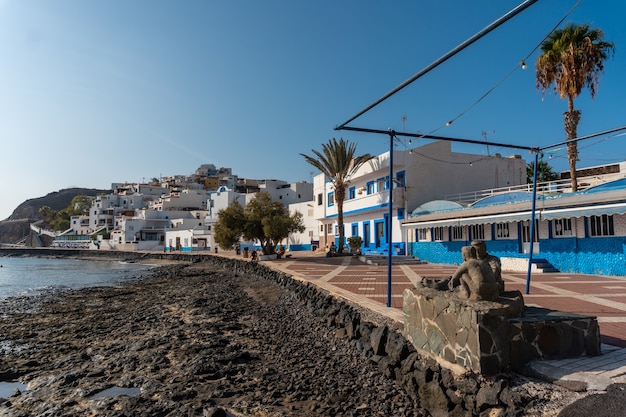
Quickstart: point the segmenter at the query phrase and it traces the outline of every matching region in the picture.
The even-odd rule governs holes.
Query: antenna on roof
[[[495,130],[487,131],[486,132],[483,128],[482,133],[481,133],[486,143],[487,141],[487,135],[495,133]],[[488,143],[486,145],[487,155],[490,156],[489,146]]]

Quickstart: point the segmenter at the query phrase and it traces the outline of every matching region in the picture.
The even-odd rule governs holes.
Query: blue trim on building
[[[626,236],[612,237],[574,238],[564,238],[542,239],[539,242],[541,258],[546,260],[562,272],[566,272],[599,275],[626,276]],[[461,246],[469,245],[471,241],[459,241],[429,242],[411,242],[408,246],[410,255],[432,263],[457,265],[462,263]],[[528,258],[528,254],[520,253],[519,239],[508,239],[506,240],[490,240],[486,242],[489,253],[499,257]]]
[[[367,207],[365,208],[344,212],[344,216],[348,216],[352,215],[365,213],[378,210],[385,208],[389,206],[389,205],[388,201],[387,203],[383,203],[379,205]],[[324,218],[329,219],[336,218],[339,214],[334,214],[330,215],[328,215]]]

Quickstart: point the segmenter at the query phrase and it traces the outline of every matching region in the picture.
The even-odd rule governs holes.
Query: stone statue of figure
[[[450,278],[449,287],[452,290],[459,286],[458,292],[459,296],[474,301],[498,301],[500,293],[500,286],[496,281],[495,275],[489,264],[485,261],[477,258],[475,247],[469,246],[464,246],[461,251],[464,261]]]
[[[495,276],[496,281],[500,287],[500,294],[503,294],[504,290],[505,290],[504,285],[505,285],[501,275],[501,263],[499,258],[488,253],[487,252],[486,243],[482,240],[473,240],[471,243],[472,247],[474,247],[476,251],[476,255],[478,259],[483,260],[487,262],[491,268]]]

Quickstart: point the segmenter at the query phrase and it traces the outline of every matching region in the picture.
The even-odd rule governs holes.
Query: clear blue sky
[[[112,182],[135,182],[161,176],[192,173],[201,163],[230,167],[241,177],[310,181],[315,171],[298,155],[318,148],[334,136],[358,142],[358,153],[383,153],[390,147],[385,136],[336,131],[332,129],[522,2],[518,0],[375,1],[365,0],[322,1],[112,0],[0,0],[0,109],[1,167],[5,179],[0,206],[0,219],[5,219],[20,202],[71,186],[108,188]],[[539,0],[536,4],[350,124],[367,128],[430,132],[446,136],[481,139],[483,130],[491,142],[546,146],[564,140],[562,115],[567,103],[551,94],[543,100],[535,85],[534,65],[538,52],[530,54],[527,71],[516,70],[499,87],[448,127],[440,128],[467,108],[526,58],[577,0]],[[586,92],[575,103],[582,112],[579,136],[626,124],[624,100],[626,96],[626,32],[623,28],[626,6],[624,0],[583,0],[566,22],[589,23],[604,30],[606,39],[616,43],[616,56],[608,62],[594,102]],[[580,167],[624,160],[626,136],[581,143]],[[555,153],[549,162],[558,171],[567,169],[564,149]],[[486,146],[453,146],[454,150],[486,154]],[[490,146],[489,153],[524,153]]]

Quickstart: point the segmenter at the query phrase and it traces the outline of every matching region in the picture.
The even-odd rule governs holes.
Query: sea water
[[[46,258],[26,258],[0,257],[0,299],[15,296],[22,296],[37,295],[48,292],[99,286],[113,286],[131,280],[135,280],[146,274],[154,266],[137,263],[129,263],[112,260],[89,260]]]

